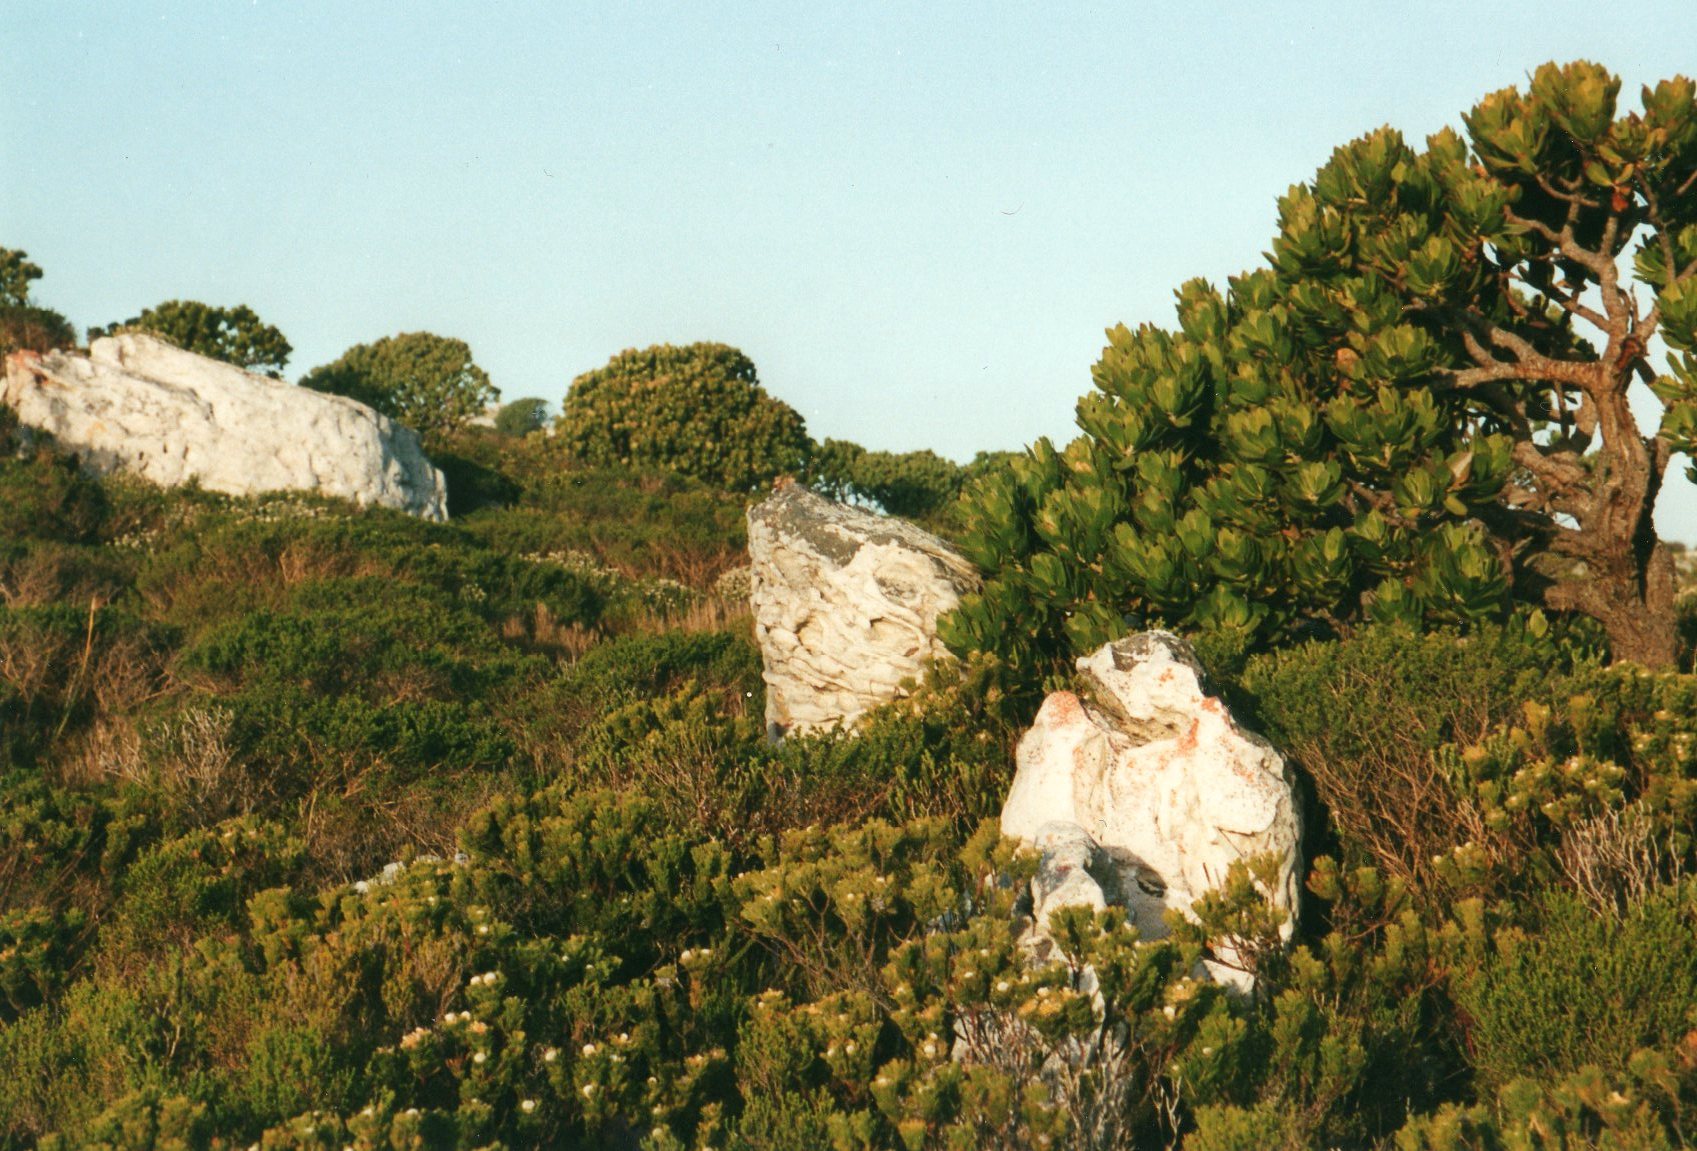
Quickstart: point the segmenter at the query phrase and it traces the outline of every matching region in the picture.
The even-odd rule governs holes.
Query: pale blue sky
[[[959,4],[420,3],[11,0],[0,17],[8,63],[0,97],[0,245],[26,248],[47,271],[37,295],[82,326],[116,320],[169,297],[251,305],[293,341],[292,376],[384,334],[424,328],[465,338],[506,396],[560,397],[570,379],[625,347],[713,339],[739,346],[757,362],[763,384],[804,413],[811,433],[892,449],[930,447],[954,457],[1072,434],[1071,413],[1111,323],[1171,322],[1171,290],[1194,274],[1218,280],[1257,263],[1272,234],[1276,197],[1348,138],[1388,121],[1418,140],[1546,59],[1596,58],[1636,86],[1697,67],[1697,11],[1690,1],[1597,3]],[[1697,493],[1678,475],[1660,517],[1665,534],[1697,541]]]

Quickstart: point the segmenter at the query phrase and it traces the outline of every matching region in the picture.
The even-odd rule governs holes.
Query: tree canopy
[[[1677,652],[1673,562],[1651,519],[1672,456],[1697,443],[1697,86],[1681,77],[1642,90],[1642,111],[1617,112],[1618,79],[1596,64],[1539,67],[1528,88],[1493,92],[1463,117],[1466,136],[1445,128],[1417,149],[1386,127],[1339,148],[1311,181],[1294,187],[1279,203],[1279,229],[1263,267],[1231,280],[1225,292],[1198,280],[1178,289],[1178,329],[1115,327],[1076,413],[1083,436],[1061,451],[1042,440],[1012,468],[978,485],[970,501],[967,547],[991,578],[948,625],[951,642],[1041,664],[1144,620],[1236,634],[1246,643],[1345,630],[1366,618],[1464,622],[1506,613],[1515,603],[1590,616],[1606,629],[1615,656],[1669,665]],[[1635,390],[1655,395],[1660,425],[1641,428],[1628,401]]]
[[[0,306],[22,306],[29,304],[30,284],[44,274],[39,266],[28,260],[27,251],[0,248]]]
[[[496,430],[505,436],[520,437],[544,428],[548,417],[548,402],[538,397],[523,397],[504,404],[497,412],[494,421]]]
[[[850,441],[827,439],[813,449],[809,470],[815,488],[837,500],[858,499],[874,502],[886,513],[911,518],[922,518],[934,514],[959,494],[964,472],[961,466],[928,450],[899,453],[868,450]]]
[[[570,384],[556,428],[569,454],[591,466],[630,466],[680,472],[732,490],[747,490],[804,467],[810,446],[802,416],[759,386],[754,363],[738,349],[713,342],[681,346],[661,345],[618,353],[604,367],[580,375]]]
[[[354,346],[333,362],[314,369],[299,381],[302,386],[354,398],[432,439],[460,427],[499,399],[499,392],[483,369],[475,363],[467,342],[426,332],[412,332]]]
[[[26,251],[0,247],[0,356],[18,350],[42,352],[73,345],[76,341],[75,329],[60,313],[38,305],[31,300],[30,284],[43,276],[42,269],[28,259]]]
[[[126,330],[138,330],[152,333],[183,349],[279,379],[293,349],[279,329],[266,323],[246,304],[229,307],[212,306],[195,300],[168,300],[129,319],[89,331],[90,340]]]

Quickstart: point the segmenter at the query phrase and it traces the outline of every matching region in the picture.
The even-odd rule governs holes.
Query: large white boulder
[[[1301,825],[1294,775],[1278,752],[1263,739],[1240,728],[1221,701],[1204,690],[1202,672],[1187,644],[1168,632],[1147,632],[1109,643],[1078,662],[1089,697],[1059,691],[1048,696],[1017,750],[1017,769],[1001,818],[1002,831],[1042,851],[1045,865],[1033,889],[1035,930],[1041,936],[1049,910],[1069,904],[1123,904],[1146,940],[1166,936],[1165,912],[1189,912],[1196,898],[1220,884],[1232,862],[1271,853],[1279,862],[1277,881],[1266,895],[1287,914],[1284,930],[1288,938],[1296,916]],[[1216,977],[1242,985],[1230,970],[1228,965],[1209,965]]]
[[[866,711],[903,695],[905,683],[919,681],[928,661],[949,656],[936,634],[936,620],[980,583],[975,567],[940,539],[907,522],[834,503],[792,483],[782,483],[776,493],[748,511],[751,599],[767,689],[766,720],[769,734],[777,738],[789,732],[852,726]]]
[[[424,455],[416,434],[355,400],[302,388],[182,350],[146,334],[127,333],[94,341],[89,352],[16,353],[7,360],[0,400],[15,410],[21,425],[48,433],[95,471],[125,471],[166,487],[198,482],[206,490],[240,496],[281,491],[307,491],[402,510],[430,519],[446,519],[446,482]]]

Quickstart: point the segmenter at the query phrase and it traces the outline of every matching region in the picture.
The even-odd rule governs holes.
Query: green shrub
[[[1611,1077],[1623,1074],[1639,1048],[1669,1049],[1697,1026],[1697,922],[1697,887],[1665,888],[1619,916],[1601,916],[1573,895],[1553,893],[1544,897],[1528,929],[1506,928],[1496,933],[1494,950],[1478,971],[1459,983],[1457,998],[1470,1019],[1469,1034],[1481,1085],[1495,1090],[1518,1077],[1562,1078],[1592,1064]]]
[[[1561,691],[1553,681],[1576,659],[1548,637],[1536,638],[1523,626],[1482,628],[1469,637],[1445,631],[1424,635],[1396,626],[1369,627],[1348,640],[1304,643],[1252,658],[1238,678],[1253,725],[1304,768],[1348,863],[1370,863],[1386,874],[1411,882],[1418,894],[1434,896],[1432,860],[1482,831],[1448,765],[1453,745],[1470,746],[1518,715],[1525,700]]]
[[[504,436],[521,437],[543,428],[548,420],[547,401],[536,397],[526,397],[503,404],[497,412],[494,420],[495,430]]]
[[[40,908],[0,912],[0,1021],[13,1019],[26,1010],[52,998],[67,980],[88,926],[87,913],[81,909],[71,908],[57,913]]]
[[[590,467],[619,467],[679,472],[739,493],[759,487],[779,475],[800,473],[811,445],[801,416],[758,386],[754,364],[738,350],[720,344],[701,343],[680,347],[661,345],[618,353],[604,366],[573,379],[556,423],[558,440],[572,458]]]
[[[237,818],[155,844],[139,854],[118,885],[118,898],[100,929],[100,962],[120,971],[134,971],[174,948],[185,947],[201,936],[239,928],[245,922],[247,901],[255,892],[298,879],[304,846],[276,825],[250,818]]]
[[[170,300],[146,309],[132,318],[89,331],[90,340],[132,329],[152,333],[189,352],[230,363],[244,369],[279,378],[293,348],[277,328],[263,322],[249,306],[216,307],[192,300]]]
[[[82,472],[74,458],[54,451],[41,441],[19,454],[15,417],[8,408],[0,404],[0,540],[53,540],[72,542],[94,542],[107,517],[108,503],[101,485]]]
[[[428,441],[464,426],[469,420],[482,414],[500,395],[485,371],[476,364],[465,341],[414,331],[351,347],[332,363],[319,366],[300,378],[300,386],[350,397],[414,429]]]
[[[0,306],[0,358],[18,350],[45,353],[53,350],[74,348],[77,342],[75,329],[63,315],[48,308],[26,305],[8,304]]]
[[[100,714],[138,701],[156,691],[165,636],[120,608],[106,607],[97,596],[82,604],[50,602],[39,606],[8,608],[0,605],[0,762],[15,764],[33,762],[63,736],[80,734]]]
[[[1525,701],[1515,723],[1502,725],[1479,742],[1451,749],[1445,758],[1456,790],[1465,797],[1481,833],[1433,862],[1450,890],[1491,894],[1506,887],[1522,889],[1555,882],[1576,892],[1601,915],[1618,911],[1624,900],[1690,868],[1694,841],[1691,830],[1697,804],[1697,677],[1627,666],[1588,669],[1562,682],[1553,702]]]
[[[571,470],[537,477],[527,489],[522,506],[478,513],[461,526],[491,548],[516,555],[547,556],[581,551],[630,578],[666,577],[696,588],[707,588],[720,573],[745,561],[746,527],[744,499],[677,474],[659,475],[617,470]]]
[[[1493,1105],[1448,1105],[1429,1115],[1412,1116],[1395,1141],[1399,1151],[1472,1151],[1477,1148],[1561,1148],[1567,1151],[1658,1151],[1688,1145],[1689,1132],[1697,1114],[1692,1101],[1697,1090],[1694,1062],[1688,1055],[1673,1059],[1648,1050],[1634,1054],[1624,1075],[1609,1076],[1592,1066],[1556,1080],[1518,1079],[1499,1092]]]
[[[942,512],[960,493],[964,469],[928,450],[903,453],[869,451],[851,442],[829,439],[814,448],[808,465],[811,484],[833,499],[871,501],[887,514],[924,521]]]

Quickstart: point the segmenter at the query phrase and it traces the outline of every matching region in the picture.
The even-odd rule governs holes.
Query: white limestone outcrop
[[[446,482],[425,456],[415,433],[352,399],[305,389],[182,350],[144,333],[126,333],[93,341],[90,352],[14,353],[7,361],[0,400],[15,410],[21,425],[47,433],[94,471],[131,473],[165,487],[197,482],[207,490],[239,496],[281,491],[307,491],[400,510],[434,520],[446,519]]]
[[[1185,913],[1202,893],[1221,884],[1232,862],[1270,853],[1280,862],[1276,882],[1266,895],[1287,914],[1284,930],[1288,938],[1296,916],[1301,825],[1294,775],[1270,743],[1240,728],[1221,701],[1205,692],[1200,668],[1185,641],[1166,632],[1147,632],[1109,643],[1077,663],[1091,689],[1087,700],[1067,691],[1049,694],[1016,751],[1017,771],[1000,819],[1003,833],[1037,847],[1045,859],[1033,887],[1034,931],[1040,938],[1050,911],[1062,905],[1125,905],[1145,940],[1167,935],[1163,915],[1172,908]],[[1247,984],[1227,963],[1208,966],[1222,983]]]
[[[766,720],[769,734],[776,739],[789,732],[853,726],[866,711],[904,695],[904,683],[921,679],[927,661],[949,655],[936,634],[936,620],[980,583],[975,567],[940,539],[907,522],[834,503],[790,482],[748,512],[751,599],[767,688]]]

